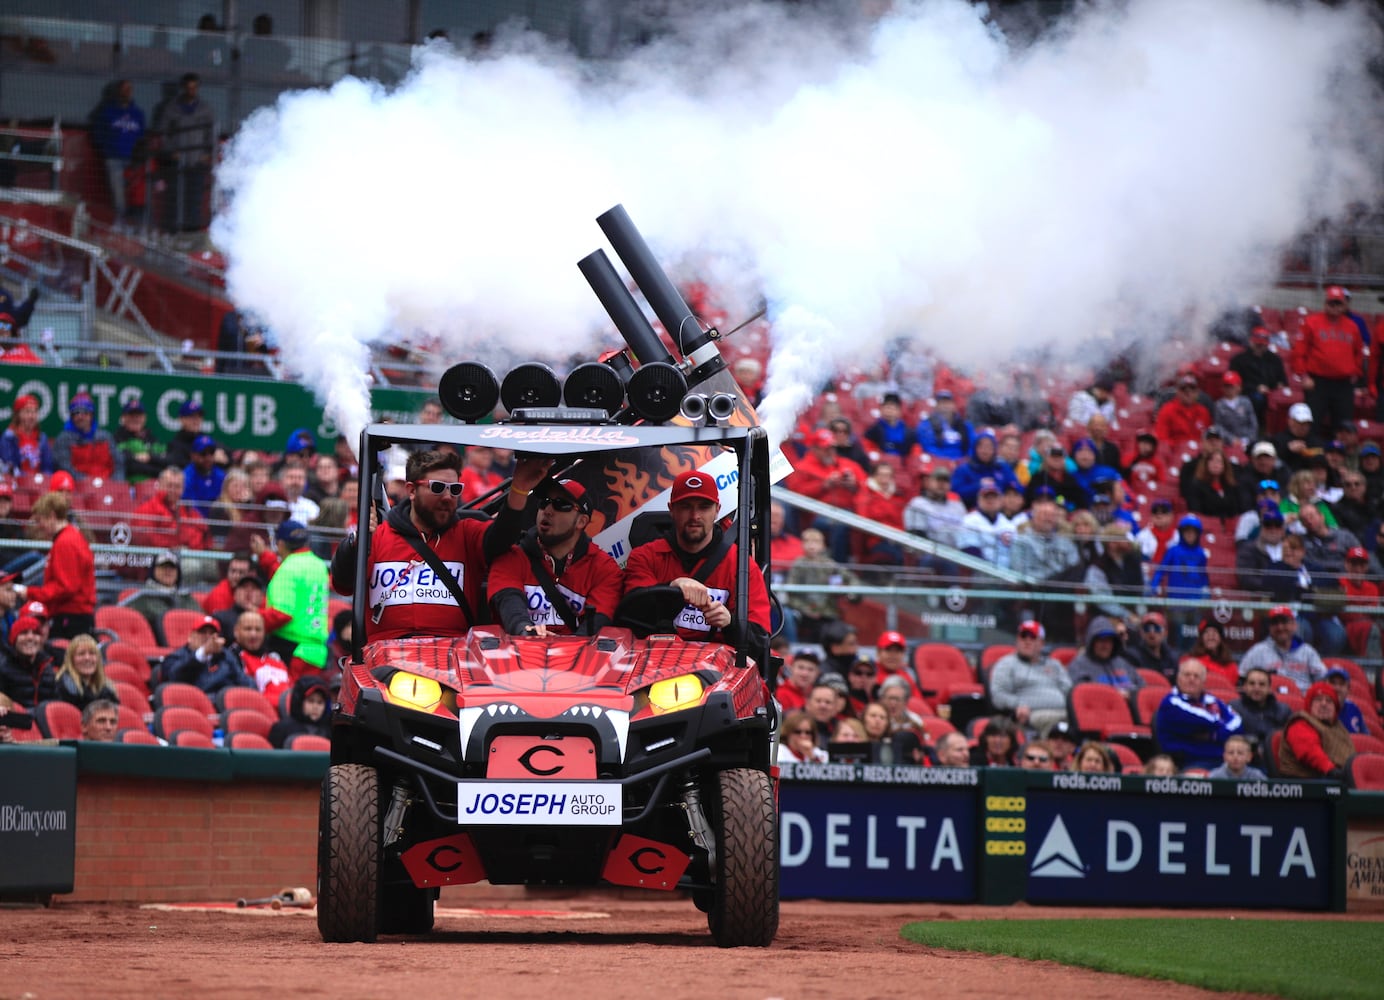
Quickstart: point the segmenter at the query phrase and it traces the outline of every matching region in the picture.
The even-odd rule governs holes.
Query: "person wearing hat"
[[[187,589],[182,586],[182,573],[180,561],[177,554],[171,550],[166,549],[156,554],[148,570],[147,581],[137,594],[122,603],[141,614],[148,621],[159,645],[168,645],[162,625],[165,612],[174,609],[202,611],[201,607],[195,596]]]
[[[1355,389],[1365,378],[1366,346],[1360,327],[1348,314],[1348,292],[1341,285],[1326,287],[1324,298],[1324,310],[1307,314],[1303,320],[1293,346],[1293,370],[1303,389],[1306,401],[1315,418],[1317,431],[1324,437],[1343,421],[1353,419]]]
[[[1384,497],[1384,453],[1376,441],[1366,441],[1360,446],[1358,466],[1360,473],[1364,475],[1366,482],[1366,499],[1369,504],[1378,504]]]
[[[885,630],[877,639],[874,684],[880,684],[892,676],[899,676],[908,681],[914,695],[922,696],[908,662],[907,651],[907,642],[902,633],[894,630]],[[859,660],[851,666],[853,672],[858,665]]]
[[[1260,529],[1260,515],[1266,508],[1271,506],[1281,511],[1282,488],[1276,479],[1270,478],[1258,481],[1252,499],[1252,505],[1237,519],[1234,537],[1237,544],[1257,537]]]
[[[935,391],[933,411],[921,419],[916,429],[917,441],[923,452],[931,456],[957,460],[964,458],[970,453],[975,434],[974,429],[958,411],[956,401],[951,391],[943,389]]]
[[[1281,358],[1270,350],[1271,334],[1267,328],[1259,326],[1250,331],[1248,347],[1230,358],[1229,369],[1241,377],[1243,393],[1252,404],[1259,426],[1264,427],[1267,415],[1267,405],[1270,394],[1279,388],[1285,386],[1287,381],[1286,370]]]
[[[124,454],[118,448],[111,434],[97,425],[94,400],[88,393],[78,393],[69,402],[69,418],[63,429],[53,440],[53,462],[58,468],[67,470],[79,481],[94,479],[124,481]]]
[[[43,362],[27,343],[20,339],[20,329],[16,324],[15,317],[7,312],[0,311],[0,363],[11,364],[41,365]]]
[[[291,737],[298,735],[313,735],[331,738],[331,701],[329,687],[320,676],[306,675],[295,681],[288,699],[287,714],[281,717],[271,728],[268,738],[271,745],[278,749],[283,749]]]
[[[879,407],[879,417],[865,431],[863,436],[882,454],[891,454],[903,459],[908,458],[917,442],[916,432],[902,419],[902,398],[897,392],[886,392],[881,399]]]
[[[1345,571],[1338,579],[1346,604],[1350,606],[1380,607],[1381,588],[1370,572],[1371,555],[1363,546],[1354,546],[1346,553]],[[1352,655],[1379,658],[1381,636],[1376,615],[1342,610],[1338,617],[1347,634],[1347,645]]]
[[[967,512],[965,506],[950,489],[951,472],[945,464],[937,463],[921,479],[919,495],[909,500],[904,509],[904,527],[910,533],[922,536],[940,544],[955,547],[961,523]]]
[[[1308,687],[1304,695],[1304,708],[1291,716],[1284,730],[1277,762],[1279,775],[1288,778],[1325,778],[1340,780],[1344,779],[1344,766],[1355,751],[1350,733],[1340,720],[1341,704],[1340,697],[1333,685],[1319,680]]]
[[[55,491],[43,495],[32,506],[30,522],[38,538],[51,542],[45,565],[43,583],[32,586],[13,584],[13,591],[21,601],[43,601],[50,613],[52,638],[69,638],[93,631],[96,600],[96,578],[93,552],[82,532],[69,521],[69,500],[65,494]]]
[[[1160,441],[1151,429],[1145,428],[1136,435],[1133,448],[1123,461],[1123,467],[1127,470],[1129,482],[1136,484],[1143,483],[1150,489],[1156,488],[1164,482],[1167,470],[1165,463],[1158,453]]]
[[[1070,721],[1060,721],[1050,727],[1045,737],[1052,755],[1052,766],[1054,770],[1063,771],[1072,769],[1073,757],[1080,742],[1079,733]]]
[[[785,483],[789,489],[827,504],[850,511],[854,510],[856,498],[867,477],[861,465],[838,454],[834,432],[824,427],[812,432],[809,439],[811,448],[798,462],[795,470]],[[843,525],[825,518],[819,518],[814,523],[826,534],[833,557],[842,563],[850,559],[850,531]]]
[[[1107,492],[1113,492],[1118,489],[1121,502],[1123,498],[1123,488],[1121,475],[1117,467],[1101,464],[1099,460],[1100,447],[1094,440],[1084,436],[1073,443],[1070,453],[1075,466],[1074,475],[1075,479],[1086,491],[1089,496],[1093,496],[1099,483],[1107,484]],[[1114,484],[1120,484],[1117,488]]]
[[[551,635],[594,635],[609,623],[622,594],[623,572],[612,557],[588,538],[586,531],[591,515],[590,502],[583,484],[569,480],[548,480],[542,488],[535,525],[526,531],[512,548],[492,563],[488,584],[496,617],[510,635],[541,637]]]
[[[1177,377],[1175,394],[1160,407],[1155,418],[1154,430],[1161,442],[1176,451],[1181,451],[1190,442],[1200,442],[1206,430],[1212,423],[1210,412],[1202,400],[1199,386],[1195,373],[1185,372]]]
[[[1311,684],[1324,679],[1327,669],[1316,649],[1299,636],[1297,616],[1293,609],[1285,604],[1270,608],[1267,617],[1267,636],[1252,646],[1241,658],[1238,671],[1240,678],[1244,678],[1249,670],[1258,667],[1280,677],[1285,677],[1294,683],[1299,691],[1305,691]]]
[[[1167,549],[1177,539],[1177,531],[1173,516],[1174,512],[1173,502],[1165,497],[1158,497],[1150,503],[1148,521],[1136,534],[1135,539],[1144,567],[1146,579],[1151,577],[1153,572],[1162,561]]]
[[[1243,377],[1232,369],[1223,373],[1220,399],[1215,402],[1212,413],[1213,423],[1225,437],[1234,442],[1241,448],[1247,448],[1258,436],[1260,424],[1251,399],[1242,393]]]
[[[749,575],[749,593],[744,596],[745,635],[735,620],[740,595],[736,593],[737,546],[726,537],[717,522],[720,503],[719,491],[713,477],[697,469],[680,474],[672,485],[668,507],[673,527],[668,535],[634,548],[626,564],[624,587],[627,595],[646,587],[671,585],[681,589],[686,605],[674,622],[678,636],[691,641],[721,641],[735,646],[743,642],[756,654],[767,647],[770,624],[770,603],[762,574],[752,571]]]
[[[194,450],[193,443],[203,435],[202,427],[204,418],[203,407],[198,399],[188,399],[181,404],[177,412],[179,429],[173,436],[166,450],[166,458],[168,463],[182,469],[191,463]]]
[[[23,394],[16,397],[12,405],[12,419],[0,439],[0,474],[7,476],[33,475],[38,473],[51,474],[55,466],[49,439],[39,426],[39,399],[32,394]]]
[[[1001,486],[994,478],[982,477],[977,484],[977,506],[963,518],[956,547],[1001,569],[1010,569],[1012,551],[1019,529],[1003,512]]]
[[[990,480],[1002,494],[1009,485],[1018,483],[1015,473],[1008,465],[998,458],[996,437],[992,431],[984,430],[975,434],[970,454],[966,461],[958,464],[952,472],[951,489],[969,509],[975,509],[978,501],[980,482]]]
[[[1249,461],[1243,475],[1238,477],[1242,505],[1249,508],[1260,499],[1261,484],[1268,480],[1274,480],[1278,485],[1280,492],[1291,476],[1291,471],[1279,461],[1276,447],[1272,442],[1261,440],[1251,446],[1249,452]]]
[[[117,450],[122,457],[126,481],[135,485],[157,476],[167,464],[162,445],[157,441],[147,426],[147,413],[139,397],[134,397],[123,403],[117,427],[112,435]]]
[[[160,668],[162,678],[166,681],[195,685],[210,696],[227,687],[255,687],[254,681],[245,673],[237,660],[228,653],[226,640],[215,617],[209,615],[203,617],[189,633],[185,644],[167,655]]]
[[[1179,656],[1169,640],[1167,621],[1162,613],[1150,610],[1141,617],[1137,631],[1126,646],[1125,654],[1137,668],[1157,671],[1171,682],[1175,680]]]
[[[51,652],[45,647],[42,624],[33,616],[21,614],[10,627],[6,644],[0,644],[0,693],[8,697],[15,706],[30,712],[41,702],[55,698],[57,693],[56,662]]]
[[[1267,573],[1283,560],[1283,546],[1286,535],[1286,519],[1276,502],[1270,500],[1260,502],[1256,512],[1257,530],[1236,544],[1236,584],[1239,589],[1261,592],[1268,590]]]
[[[266,592],[266,607],[282,613],[289,619],[274,631],[283,644],[291,644],[290,674],[295,680],[306,673],[323,671],[327,666],[328,614],[331,588],[327,563],[310,550],[310,534],[305,524],[290,519],[282,522],[276,532],[276,548],[281,562],[269,581]]]
[[[1369,730],[1361,710],[1350,697],[1351,674],[1348,670],[1340,666],[1334,666],[1328,669],[1325,680],[1336,691],[1340,707],[1339,716],[1340,722],[1349,732],[1362,735],[1369,735]]]
[[[989,686],[991,703],[996,709],[1011,713],[1017,722],[1032,732],[1043,733],[1057,723],[1067,720],[1067,697],[1072,685],[1071,677],[1061,662],[1043,652],[1045,633],[1042,625],[1035,621],[1025,621],[1020,624],[1016,633],[1014,650],[997,660],[991,669]]]
[[[183,471],[184,485],[182,499],[205,518],[208,514],[212,505],[219,499],[227,470],[218,464],[219,446],[210,435],[202,434],[192,442],[191,459]]]
[[[464,636],[473,625],[484,623],[483,583],[491,560],[506,552],[520,536],[524,511],[531,494],[545,479],[552,460],[534,457],[519,459],[503,505],[493,520],[459,513],[461,458],[453,451],[423,450],[408,455],[403,471],[402,498],[369,534],[368,587],[365,643],[415,636]],[[351,531],[338,547],[331,565],[332,589],[346,597],[355,593],[357,534]],[[453,585],[437,578],[431,567],[416,568],[422,556],[415,545],[428,547],[452,577]]]
[[[1123,655],[1123,647],[1115,621],[1103,615],[1098,615],[1091,620],[1085,633],[1085,645],[1070,662],[1067,669],[1072,683],[1101,683],[1115,688],[1133,702],[1144,683],[1134,664]]]
[[[1030,477],[1025,493],[1028,503],[1032,506],[1040,491],[1046,490],[1066,512],[1090,507],[1089,493],[1077,478],[1075,463],[1069,467],[1066,451],[1061,444],[1054,439],[1046,448],[1041,465]]]
[[[1323,455],[1326,442],[1313,431],[1314,412],[1308,404],[1299,402],[1288,407],[1286,428],[1271,439],[1279,459],[1286,467],[1290,474],[1310,467],[1312,460]]]

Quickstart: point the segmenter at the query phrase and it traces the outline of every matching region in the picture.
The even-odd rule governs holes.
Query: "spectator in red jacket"
[[[781,579],[793,562],[802,556],[803,548],[800,538],[786,530],[787,515],[785,506],[780,501],[771,501],[770,522],[771,570],[776,579]]]
[[[1197,380],[1194,374],[1184,373],[1178,378],[1176,395],[1159,409],[1155,422],[1155,432],[1160,442],[1177,450],[1189,442],[1200,442],[1206,430],[1212,423],[1210,412],[1200,400]]]
[[[228,609],[234,605],[233,592],[239,580],[253,572],[254,567],[251,555],[247,550],[240,550],[232,553],[231,557],[224,565],[224,574],[221,580],[199,599],[203,611],[209,614]]]
[[[1345,560],[1345,573],[1338,580],[1349,606],[1379,606],[1381,594],[1379,585],[1367,578],[1369,566],[1369,553],[1361,545],[1349,548]],[[1353,655],[1360,656],[1365,655],[1371,631],[1377,628],[1373,615],[1359,612],[1341,612],[1338,617],[1346,629],[1348,645]]]
[[[894,466],[887,461],[879,461],[873,466],[863,488],[856,494],[855,509],[857,514],[888,526],[903,532],[903,510],[908,499],[898,493]],[[863,541],[862,555],[865,562],[901,564],[903,553],[899,546],[874,536],[866,536]]]
[[[52,440],[53,462],[58,468],[67,470],[78,479],[124,480],[124,453],[118,449],[111,434],[96,424],[94,399],[87,393],[78,393],[69,402],[69,419],[60,433]]]
[[[862,468],[855,462],[840,456],[835,447],[835,435],[828,429],[822,428],[813,432],[810,438],[811,448],[796,464],[796,470],[785,485],[796,492],[846,510],[854,510],[855,500],[867,477]],[[849,530],[842,525],[823,521],[817,524],[827,535],[833,558],[846,563],[850,559]]]
[[[136,507],[132,543],[137,545],[173,549],[185,549],[203,550],[209,547],[210,533],[208,523],[195,508],[183,504],[184,476],[182,470],[169,466],[160,473],[158,479],[158,491]]]
[[[1311,313],[1303,321],[1293,347],[1293,369],[1303,388],[1307,403],[1315,418],[1315,431],[1325,440],[1330,440],[1337,426],[1354,418],[1354,390],[1364,377],[1365,347],[1360,328],[1348,314],[1348,292],[1343,287],[1334,285],[1325,289],[1325,307],[1323,311]]]
[[[93,554],[82,533],[68,522],[69,506],[67,498],[59,492],[50,492],[39,498],[32,507],[31,522],[37,535],[52,542],[45,568],[43,584],[30,587],[17,583],[13,588],[20,601],[42,601],[49,611],[52,638],[69,638],[93,632],[96,601],[96,580]]]

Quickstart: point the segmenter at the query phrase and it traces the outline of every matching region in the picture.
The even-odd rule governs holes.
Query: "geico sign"
[[[926,816],[883,816],[840,813],[825,813],[822,829],[815,831],[807,816],[794,812],[784,812],[781,817],[780,832],[781,864],[785,867],[796,867],[808,864],[817,850],[824,855],[819,862],[827,868],[849,868],[918,870],[925,855],[928,870],[938,871],[947,866],[958,873],[964,871],[963,855],[952,818],[942,817],[930,828]]]

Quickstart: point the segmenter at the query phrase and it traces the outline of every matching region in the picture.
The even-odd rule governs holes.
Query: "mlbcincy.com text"
[[[68,822],[68,813],[63,810],[31,810],[19,805],[0,805],[0,833],[32,833],[36,836],[46,832],[62,832],[67,830]]]

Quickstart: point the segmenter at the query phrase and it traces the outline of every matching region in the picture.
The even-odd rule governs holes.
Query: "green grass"
[[[1117,919],[985,920],[907,923],[900,932],[905,939],[929,946],[1050,961],[1131,976],[1170,980],[1212,990],[1261,993],[1304,1000],[1376,1000],[1384,995],[1384,924],[1365,922],[1228,919]]]

